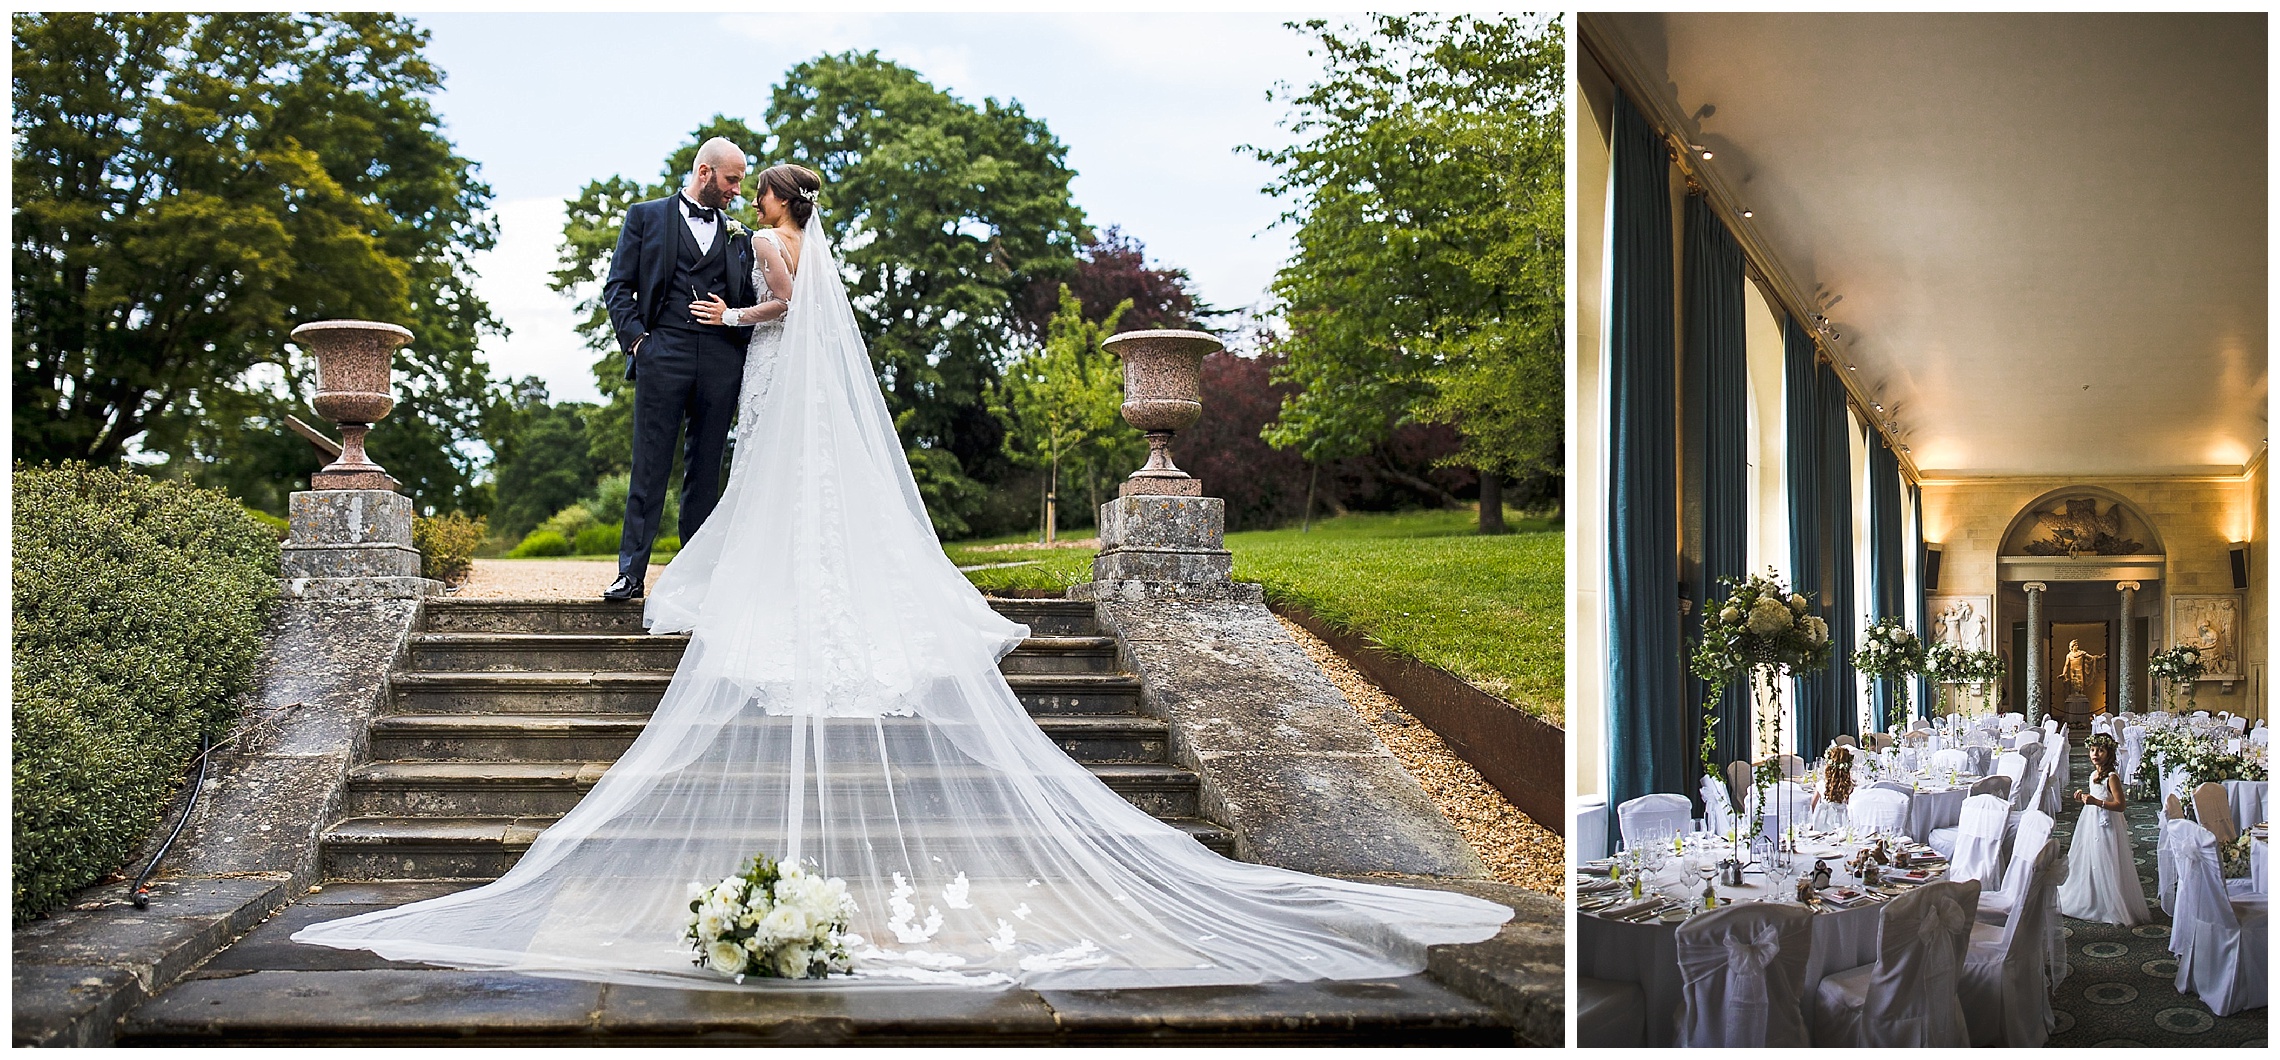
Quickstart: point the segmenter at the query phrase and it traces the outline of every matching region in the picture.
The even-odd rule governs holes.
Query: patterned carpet
[[[2179,994],[2173,985],[2177,962],[2167,947],[2170,918],[2158,907],[2155,849],[2159,805],[2152,800],[2133,800],[2126,812],[2143,888],[2154,923],[2130,928],[2065,919],[2071,973],[2053,996],[2058,1023],[2049,1046],[2266,1047],[2268,1009],[2260,1008],[2218,1019],[2194,996]],[[2079,810],[2069,801],[2052,834],[2061,844],[2069,842]],[[2088,777],[2087,757],[2078,749],[2072,757],[2070,776],[2065,791],[2070,793]]]

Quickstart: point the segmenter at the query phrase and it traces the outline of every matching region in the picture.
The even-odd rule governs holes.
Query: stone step
[[[320,843],[326,879],[336,881],[490,879],[503,875],[527,851],[532,841],[558,818],[553,815],[441,817],[350,817],[326,832]],[[1162,822],[1223,855],[1233,856],[1234,834],[1205,820],[1190,816],[1166,818]],[[930,849],[953,854],[951,844],[937,839]],[[660,843],[678,849],[680,840],[660,839]]]
[[[675,669],[690,641],[686,635],[575,633],[483,633],[420,633],[410,637],[410,670],[423,671],[625,672]],[[1115,641],[1109,637],[1046,636],[1028,638],[999,663],[1005,673],[1115,673],[1118,661]]]
[[[463,599],[444,597],[425,601],[423,630],[434,633],[592,633],[643,634],[641,601]],[[991,606],[1009,619],[1029,625],[1035,636],[1090,636],[1098,634],[1092,603],[1054,599],[990,599]]]
[[[512,633],[421,633],[409,638],[409,669],[416,671],[547,671],[610,672],[672,670],[678,665],[690,639],[685,635],[648,635]]]
[[[1423,976],[1367,980],[1097,991],[970,990],[888,985],[754,984],[743,990],[688,990],[355,961],[359,952],[295,946],[330,963],[309,968],[197,972],[126,1015],[116,1041],[121,1046],[631,1045],[700,1046],[929,1046],[1332,1045],[1512,1047],[1516,1042],[1510,1022],[1497,1011]],[[278,933],[364,908],[295,906],[271,921]],[[249,943],[271,929],[266,924],[247,937]]]
[[[402,713],[616,714],[652,712],[673,676],[668,669],[645,671],[404,671],[390,675],[395,710]],[[1007,682],[1032,716],[1079,714],[1092,715],[1135,713],[1139,708],[1140,680],[1127,674],[1008,673]]]
[[[345,794],[347,817],[520,817],[560,815],[576,805],[610,766],[607,761],[378,761],[353,769]],[[1190,817],[1198,813],[1200,782],[1193,773],[1161,762],[1088,763],[1086,768],[1129,802],[1156,817]],[[830,792],[835,806],[889,817],[899,811],[953,811],[953,807],[934,805],[906,786],[889,787],[875,776],[848,774],[834,777]]]
[[[370,758],[377,761],[609,761],[623,753],[647,725],[647,714],[507,714],[452,712],[448,713],[383,715],[370,722]],[[1168,748],[1168,726],[1160,720],[1133,715],[1046,715],[1032,719],[1064,752],[1081,762],[1165,762]],[[817,719],[810,737],[817,742],[852,740],[852,753],[868,753],[883,736],[888,742],[927,738],[928,724],[918,719],[889,717],[878,719]]]

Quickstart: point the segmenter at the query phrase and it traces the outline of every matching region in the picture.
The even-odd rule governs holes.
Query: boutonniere
[[[746,237],[750,232],[740,221],[730,218],[726,220],[727,231],[732,238]]]

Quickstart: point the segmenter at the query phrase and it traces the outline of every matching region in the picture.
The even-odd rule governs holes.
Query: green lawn
[[[1362,632],[1394,651],[1442,667],[1555,723],[1564,723],[1564,533],[1543,521],[1507,516],[1516,533],[1492,538],[1478,537],[1474,512],[1453,510],[1398,513],[1360,513],[1319,521],[1305,534],[1293,528],[1229,534],[1238,580],[1262,582],[1271,600],[1303,607],[1332,625]],[[1032,535],[952,543],[945,548],[959,566],[1019,562],[1027,565],[969,571],[969,577],[984,590],[1059,589],[1089,579],[1092,551],[1085,549],[978,551],[974,546],[1034,540]]]

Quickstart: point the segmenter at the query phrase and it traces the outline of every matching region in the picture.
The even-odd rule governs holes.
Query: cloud
[[[508,327],[508,337],[485,336],[480,346],[495,379],[512,380],[534,375],[546,381],[552,400],[601,400],[591,369],[595,356],[578,337],[572,298],[549,288],[564,217],[562,199],[536,198],[502,202],[497,207],[500,235],[496,249],[475,255],[471,262],[477,292]]]

